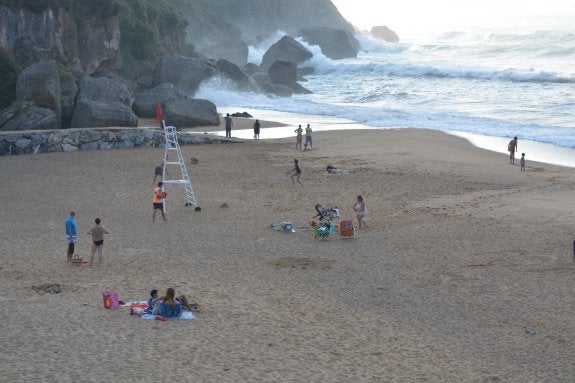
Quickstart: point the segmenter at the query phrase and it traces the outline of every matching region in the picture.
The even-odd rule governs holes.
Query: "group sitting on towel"
[[[183,309],[192,312],[196,312],[198,308],[196,303],[190,304],[185,295],[180,295],[177,299],[175,296],[175,290],[172,288],[168,288],[165,295],[162,297],[158,297],[158,290],[154,289],[150,292],[150,296],[148,300],[148,309],[153,315],[157,315],[166,318],[177,318],[181,316]]]

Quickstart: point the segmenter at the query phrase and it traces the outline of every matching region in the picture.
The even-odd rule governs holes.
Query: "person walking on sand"
[[[75,219],[76,213],[75,211],[71,211],[65,223],[66,236],[67,244],[67,262],[71,262],[72,260],[75,248],[75,244],[77,243],[77,227]]]
[[[522,156],[520,160],[520,167],[522,172],[526,171],[525,170],[525,153],[522,153]]]
[[[155,219],[157,210],[160,210],[163,219],[164,221],[168,220],[166,219],[163,207],[164,207],[163,201],[167,194],[162,190],[163,184],[163,182],[158,182],[157,186],[154,190],[153,195],[153,212],[152,221],[155,222]]]
[[[302,138],[303,130],[300,124],[297,129],[293,131],[297,134],[296,137],[296,150],[302,150]]]
[[[363,221],[364,218],[367,214],[367,209],[366,204],[362,196],[358,195],[356,199],[356,201],[353,207],[353,210],[356,215],[359,227],[360,228],[367,226]]]
[[[254,139],[259,140],[260,130],[261,125],[258,119],[256,119],[253,126],[254,134]]]
[[[227,113],[225,119],[224,117],[225,122],[226,138],[231,138],[231,132],[233,125],[232,117],[231,117],[229,113]]]
[[[305,146],[307,150],[308,144],[310,151],[312,148],[312,130],[309,123],[307,126],[305,130],[306,136]]]
[[[290,178],[291,178],[293,184],[295,185],[294,176],[297,183],[298,183],[303,186],[304,185],[300,182],[301,170],[299,166],[298,161],[297,159],[294,159],[294,166],[291,172]]]
[[[514,165],[515,153],[518,149],[518,137],[516,136],[509,142],[508,146],[508,150],[510,154],[510,163]]]
[[[89,266],[92,266],[94,259],[95,255],[97,255],[97,262],[99,266],[101,264],[103,255],[104,234],[109,234],[106,228],[101,225],[101,219],[96,217],[95,222],[96,225],[89,230],[86,234],[91,235],[92,237],[91,253],[90,255]]]

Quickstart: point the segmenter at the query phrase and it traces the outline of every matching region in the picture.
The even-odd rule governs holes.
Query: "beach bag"
[[[104,306],[105,308],[115,310],[119,308],[119,304],[118,295],[116,292],[110,291],[105,291],[102,293]]]

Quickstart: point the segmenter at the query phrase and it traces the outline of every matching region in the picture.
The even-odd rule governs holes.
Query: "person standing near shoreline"
[[[509,142],[508,146],[508,150],[510,154],[510,163],[514,165],[515,153],[518,149],[518,137],[516,136]]]
[[[160,210],[163,220],[165,221],[167,220],[165,216],[164,210],[163,201],[167,194],[166,193],[162,191],[163,183],[164,182],[158,182],[157,186],[154,190],[153,195],[153,211],[152,222],[155,222],[155,219],[157,210]]]
[[[312,147],[312,130],[309,123],[307,126],[305,130],[306,135],[305,148],[307,149],[309,143],[309,148],[311,151]]]
[[[258,119],[256,119],[253,126],[254,132],[254,139],[259,140],[260,130],[261,125]]]
[[[95,223],[96,225],[89,230],[86,234],[91,235],[92,237],[91,253],[90,257],[89,266],[92,266],[95,254],[97,254],[98,261],[98,265],[100,265],[102,261],[102,257],[104,240],[104,234],[110,234],[104,227],[100,225],[101,221],[101,218],[96,218]]]
[[[302,150],[302,138],[303,130],[301,126],[300,124],[297,129],[293,131],[296,133],[296,149]]]
[[[233,125],[232,117],[231,117],[229,113],[228,114],[227,112],[226,117],[224,117],[225,122],[226,138],[231,138],[231,132]]]
[[[520,160],[520,169],[523,173],[525,170],[525,153],[522,153],[522,156]]]
[[[69,216],[65,223],[66,237],[67,242],[68,246],[67,251],[67,262],[71,262],[72,260],[75,248],[75,244],[77,243],[77,227],[75,219],[76,213],[75,211],[71,211]]]

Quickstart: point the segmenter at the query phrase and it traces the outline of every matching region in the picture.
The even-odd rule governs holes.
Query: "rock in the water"
[[[335,60],[347,58],[356,58],[360,48],[360,45],[358,41],[350,32],[339,29],[324,27],[316,27],[312,28],[305,28],[300,31],[299,35],[311,45],[318,45],[325,56]]]
[[[269,68],[268,72],[270,81],[273,84],[277,84],[286,86],[292,89],[294,93],[306,94],[313,93],[297,83],[297,69],[296,65],[292,62],[288,61],[277,61]]]
[[[256,85],[250,81],[250,78],[244,74],[240,68],[235,64],[227,60],[221,59],[217,61],[216,66],[225,77],[233,81],[238,90],[243,91],[256,91],[257,89]]]
[[[371,35],[376,38],[388,42],[399,42],[399,38],[396,32],[395,32],[386,26],[374,26],[371,30]]]
[[[291,37],[286,35],[268,49],[265,53],[262,59],[261,68],[266,71],[277,61],[290,61],[297,65],[313,57],[313,54],[301,44]]]
[[[219,125],[220,120],[215,104],[207,100],[197,99],[179,99],[167,103],[165,107],[164,116],[167,125],[172,125],[178,128],[182,128],[200,126]]]

